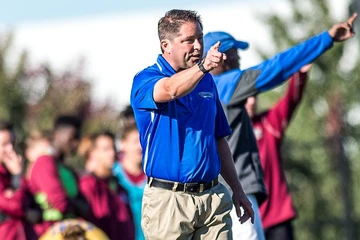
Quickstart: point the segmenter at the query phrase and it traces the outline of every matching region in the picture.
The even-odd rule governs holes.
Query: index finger
[[[218,42],[213,45],[210,49],[211,50],[218,50],[221,44],[219,40]]]
[[[347,22],[351,25],[352,25],[355,20],[357,16],[357,13],[354,13],[348,20]]]

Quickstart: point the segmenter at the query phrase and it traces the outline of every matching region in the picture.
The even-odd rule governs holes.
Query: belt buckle
[[[182,191],[187,192],[193,193],[195,192],[199,192],[198,184],[190,183],[184,183],[184,190]]]

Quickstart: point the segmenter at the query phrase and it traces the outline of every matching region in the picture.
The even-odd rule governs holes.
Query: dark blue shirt
[[[210,74],[205,74],[193,91],[185,96],[166,103],[156,103],[153,99],[153,92],[156,82],[163,78],[173,76],[176,72],[160,54],[156,63],[140,72],[134,78],[130,101],[134,111],[136,121],[140,135],[140,140],[143,151],[143,170],[147,176],[184,183],[193,182],[209,182],[219,175],[221,166],[217,150],[216,140],[228,136],[231,132],[225,115],[223,111],[213,79]]]

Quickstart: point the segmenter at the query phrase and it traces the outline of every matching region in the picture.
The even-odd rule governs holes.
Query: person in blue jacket
[[[226,55],[226,59],[220,63],[218,67],[214,68],[211,72],[218,90],[220,99],[232,131],[232,134],[227,138],[233,157],[238,176],[245,192],[252,203],[255,214],[255,225],[248,222],[242,225],[238,224],[237,216],[234,211],[232,212],[233,224],[233,231],[234,239],[257,239],[264,239],[264,234],[259,215],[259,207],[267,197],[257,145],[249,117],[245,109],[245,105],[247,98],[269,90],[281,84],[287,80],[303,66],[312,62],[322,54],[333,46],[333,42],[339,42],[347,40],[353,37],[355,33],[352,26],[357,14],[353,14],[346,22],[335,24],[331,29],[309,39],[287,50],[280,53],[256,66],[244,70],[240,70],[238,49],[247,49],[248,43],[236,40],[229,33],[223,32],[209,32],[204,37],[204,56],[216,42],[220,42],[221,44],[218,50]]]

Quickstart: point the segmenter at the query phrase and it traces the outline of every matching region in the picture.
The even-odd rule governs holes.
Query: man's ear
[[[162,49],[164,53],[170,54],[171,44],[170,40],[166,39],[162,39],[164,40],[161,40],[161,49]]]

